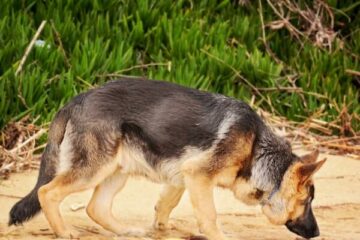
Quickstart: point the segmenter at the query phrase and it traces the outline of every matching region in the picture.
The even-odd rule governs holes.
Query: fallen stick
[[[43,20],[32,39],[29,45],[28,45],[24,54],[17,69],[15,73],[15,76],[17,76],[21,71],[26,60],[34,45],[37,39],[40,35],[40,34],[45,26],[46,22],[46,20]]]
[[[131,67],[120,70],[117,71],[113,73],[103,74],[96,75],[96,77],[120,77],[127,76],[122,74],[122,73],[128,72],[135,69],[140,69],[158,66],[164,66],[168,68],[169,70],[171,67],[171,62],[166,62],[168,63],[152,63],[137,65],[131,66]]]
[[[306,140],[302,141],[305,143],[317,145],[321,145],[323,146],[336,148],[341,149],[343,149],[355,151],[360,151],[360,146],[353,146],[337,144],[332,143],[328,143],[314,142],[316,143]]]
[[[350,69],[346,69],[345,72],[352,75],[360,76],[360,72],[355,70]]]
[[[45,143],[32,149],[17,153],[18,155],[22,155],[26,154],[31,153],[31,154],[36,151],[42,149],[46,147],[47,143]]]
[[[70,68],[71,66],[70,62],[67,56],[65,49],[64,49],[62,41],[59,33],[56,28],[54,23],[52,19],[51,22],[50,20],[51,26],[55,34],[55,36],[59,45],[61,51],[64,57],[65,64]]]
[[[11,198],[20,199],[23,197],[12,195],[4,194],[0,193],[0,197],[4,197]]]
[[[13,154],[14,153],[19,150],[33,140],[37,139],[39,137],[45,133],[47,131],[44,129],[42,129],[37,132],[37,133],[33,135],[25,141],[23,142],[18,146],[8,151],[9,152]]]
[[[326,144],[331,143],[344,141],[355,140],[360,139],[360,136],[353,136],[355,137],[351,137],[343,138],[333,139],[321,142],[319,143]]]

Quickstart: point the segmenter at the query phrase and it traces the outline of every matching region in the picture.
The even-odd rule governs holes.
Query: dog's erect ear
[[[325,159],[322,160],[317,162],[311,163],[304,163],[298,168],[298,172],[297,172],[300,179],[300,183],[304,183],[305,182],[317,172],[325,162],[327,160]]]
[[[319,150],[317,149],[312,152],[301,157],[300,156],[301,162],[302,162],[306,164],[315,163],[319,154]]]

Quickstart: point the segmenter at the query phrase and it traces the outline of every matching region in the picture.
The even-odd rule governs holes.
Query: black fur
[[[9,225],[18,225],[25,221],[30,219],[38,213],[41,209],[39,201],[37,192],[40,187],[45,184],[51,181],[53,177],[53,172],[46,172],[47,162],[45,158],[49,153],[51,146],[48,145],[43,155],[43,158],[40,165],[40,169],[38,179],[36,184],[33,190],[27,195],[13,206],[10,213]]]
[[[123,79],[116,81],[110,82],[88,94],[77,113],[77,117],[73,122],[76,129],[91,129],[103,127],[103,131],[115,131],[119,133],[119,137],[123,138],[142,149],[149,164],[154,167],[163,159],[175,158],[183,153],[185,146],[193,146],[202,149],[206,149],[210,147],[215,139],[219,125],[228,111],[233,108],[243,108],[248,107],[245,103],[229,98],[196,90],[165,82],[149,80],[129,79]]]

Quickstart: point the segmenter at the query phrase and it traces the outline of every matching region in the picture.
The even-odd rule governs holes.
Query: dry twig
[[[331,9],[326,2],[318,0],[314,1],[313,7],[306,6],[306,9],[301,8],[295,1],[287,0],[275,1],[267,0],[267,2],[273,11],[280,19],[271,22],[267,25],[273,29],[286,28],[301,44],[301,50],[304,44],[302,40],[312,42],[315,46],[328,48],[331,52],[333,43],[335,41],[337,34],[333,29],[334,27],[334,17]],[[300,23],[296,26],[290,22],[290,19],[295,17],[298,21]]]
[[[61,51],[62,52],[64,57],[65,63],[67,66],[68,67],[70,68],[71,66],[70,62],[67,56],[65,49],[64,49],[62,41],[59,33],[56,28],[54,23],[52,19],[51,22],[50,20],[51,26],[54,32],[58,43]]]
[[[123,73],[128,72],[135,69],[145,69],[150,67],[159,66],[165,66],[170,72],[171,68],[171,62],[166,62],[168,63],[153,63],[143,64],[132,66],[131,67],[120,70],[113,73],[103,74],[96,75],[96,77],[104,77],[108,78],[117,77],[122,77],[127,75],[123,75]]]
[[[4,129],[1,133],[0,152],[0,178],[5,179],[8,177],[11,172],[16,172],[24,170],[30,168],[39,168],[39,155],[33,153],[36,151],[44,147],[44,145],[36,146],[35,141],[45,133],[47,129],[40,128],[30,123],[28,117],[26,117],[15,123],[9,123]]]
[[[360,76],[360,71],[358,71],[350,69],[346,69],[345,71],[348,75],[349,74],[357,76]]]
[[[17,69],[15,73],[15,76],[17,76],[21,71],[26,60],[34,45],[36,41],[40,35],[43,29],[44,28],[47,21],[45,20],[43,20],[40,25],[36,32],[31,41],[27,47],[23,56]]]

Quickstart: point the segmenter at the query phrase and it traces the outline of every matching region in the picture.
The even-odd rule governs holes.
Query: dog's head
[[[314,193],[315,189],[312,177],[320,168],[325,163],[326,159],[317,162],[316,160],[318,156],[318,150],[312,153],[299,158],[296,162],[289,167],[284,176],[279,190],[270,195],[269,199],[265,203],[262,208],[263,212],[273,224],[285,224],[289,230],[303,237],[308,238],[319,236],[319,229],[315,218],[313,214],[311,204],[314,197]]]

